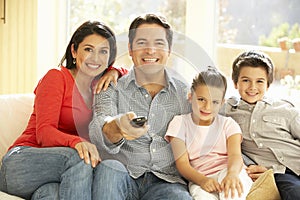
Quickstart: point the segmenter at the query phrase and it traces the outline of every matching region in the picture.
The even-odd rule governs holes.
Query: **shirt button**
[[[254,123],[257,121],[254,119],[251,121]]]
[[[146,99],[149,95],[147,94],[145,94]]]
[[[153,133],[149,133],[150,137],[152,137],[156,134]]]
[[[283,163],[284,159],[282,156],[280,159]]]
[[[151,114],[152,117],[156,116],[154,115],[156,114]]]
[[[251,135],[254,137],[256,137],[256,134],[254,133]]]
[[[156,149],[151,150],[154,152],[156,152]]]
[[[259,143],[259,147],[263,147],[263,144],[261,143]]]

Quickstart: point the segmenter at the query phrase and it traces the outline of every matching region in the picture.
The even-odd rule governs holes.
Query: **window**
[[[296,24],[300,25],[300,5],[298,0],[276,0],[271,2],[268,0],[251,0],[247,1],[233,0],[219,0],[219,16],[220,14],[219,23],[219,27],[218,42],[223,43],[241,44],[250,45],[263,45],[279,47],[276,37],[288,36],[290,31],[292,31],[292,27]],[[268,38],[273,41],[266,42],[262,41],[263,37]],[[284,26],[282,27],[283,24],[288,24],[288,30],[286,31]],[[295,34],[290,36],[295,38]],[[297,32],[300,34],[299,27]],[[277,33],[273,32],[277,30]]]
[[[87,20],[97,20],[102,21],[108,25],[113,28],[116,34],[121,34],[127,31],[130,24],[133,19],[138,15],[142,13],[161,13],[166,16],[170,23],[172,24],[173,28],[179,32],[184,33],[185,29],[186,1],[184,0],[176,0],[176,4],[174,0],[156,0],[155,3],[151,0],[146,0],[142,1],[138,0],[130,0],[126,1],[118,0],[103,1],[85,0],[69,0],[69,11],[70,15],[69,17],[70,21],[69,26],[69,33],[71,33],[82,23]]]
[[[116,65],[127,67],[131,67],[132,65],[131,61],[127,53],[127,45],[128,41],[127,34],[129,26],[132,20],[137,16],[144,13],[158,13],[166,17],[174,30],[173,55],[170,60],[169,64],[171,64],[175,72],[181,65],[189,65],[184,59],[182,49],[184,49],[183,44],[183,40],[185,40],[186,22],[185,24],[186,16],[186,0],[156,0],[154,4],[152,0],[139,1],[141,0],[120,1],[122,0],[99,1],[85,0],[69,0],[69,34],[71,35],[78,26],[87,20],[97,20],[102,21],[112,28],[117,36],[118,46],[118,53]],[[184,71],[185,75],[195,74],[193,67],[189,66]],[[191,77],[184,77],[185,80],[191,80]]]
[[[46,46],[44,42],[40,42],[44,49],[49,49],[53,52],[57,52],[60,56],[53,61],[57,64],[63,53],[58,51],[64,50],[65,46],[74,30],[84,21],[89,20],[100,20],[112,27],[121,43],[118,47],[121,48],[118,52],[118,64],[122,66],[131,66],[131,61],[127,54],[127,28],[134,17],[139,14],[148,12],[161,13],[166,16],[177,32],[176,44],[173,49],[174,54],[170,63],[189,83],[197,71],[209,63],[218,67],[226,75],[230,78],[231,68],[231,64],[236,55],[249,48],[262,50],[269,54],[273,60],[276,66],[276,77],[278,81],[286,72],[290,72],[294,75],[300,74],[299,57],[300,53],[294,53],[292,48],[290,51],[282,51],[278,48],[261,46],[258,45],[260,36],[268,37],[274,28],[287,21],[291,25],[297,22],[300,16],[300,5],[297,0],[276,0],[271,3],[267,0],[250,0],[246,2],[237,0],[196,0],[156,0],[154,5],[152,0],[146,0],[142,1],[134,0],[127,1],[121,0],[101,1],[85,0],[71,0],[61,1],[55,0],[56,4],[63,2],[67,2],[67,9],[58,9],[56,22],[52,23],[47,23],[48,28],[43,28],[44,31],[53,30],[48,26],[56,23],[63,29],[57,33],[56,39],[51,40],[52,35],[47,35],[46,39],[41,38],[41,41],[56,41]],[[49,55],[46,51],[45,59],[41,59],[39,66],[53,67],[53,65],[45,64],[49,59]],[[42,11],[44,15],[53,20],[51,10],[47,9]],[[53,49],[51,44],[55,44],[60,47]],[[207,55],[205,56],[199,56],[199,51]],[[40,0],[40,4],[44,4],[45,0]],[[67,32],[65,39],[61,37]],[[189,42],[189,46],[185,45]]]

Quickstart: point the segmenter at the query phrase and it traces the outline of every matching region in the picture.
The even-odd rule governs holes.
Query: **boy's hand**
[[[257,165],[251,165],[246,168],[246,172],[247,172],[249,177],[254,181],[258,179],[260,175],[262,175],[266,170],[267,172],[267,168],[263,166]]]

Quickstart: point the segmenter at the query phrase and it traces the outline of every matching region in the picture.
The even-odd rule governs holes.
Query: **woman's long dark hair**
[[[100,35],[105,38],[109,41],[110,49],[110,53],[108,62],[108,66],[112,66],[115,61],[117,52],[115,35],[111,29],[109,27],[102,23],[97,21],[86,21],[74,32],[68,45],[65,53],[62,59],[61,60],[60,65],[63,65],[63,63],[66,59],[66,68],[70,69],[75,68],[76,68],[76,64],[73,63],[73,59],[71,49],[72,44],[74,44],[74,50],[77,51],[79,45],[84,39],[86,37],[93,34],[97,34]]]

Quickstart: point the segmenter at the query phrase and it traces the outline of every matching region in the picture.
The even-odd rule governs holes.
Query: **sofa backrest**
[[[10,94],[6,95],[0,95],[0,161],[6,152],[8,148],[25,129],[33,109],[34,98],[34,94]]]

